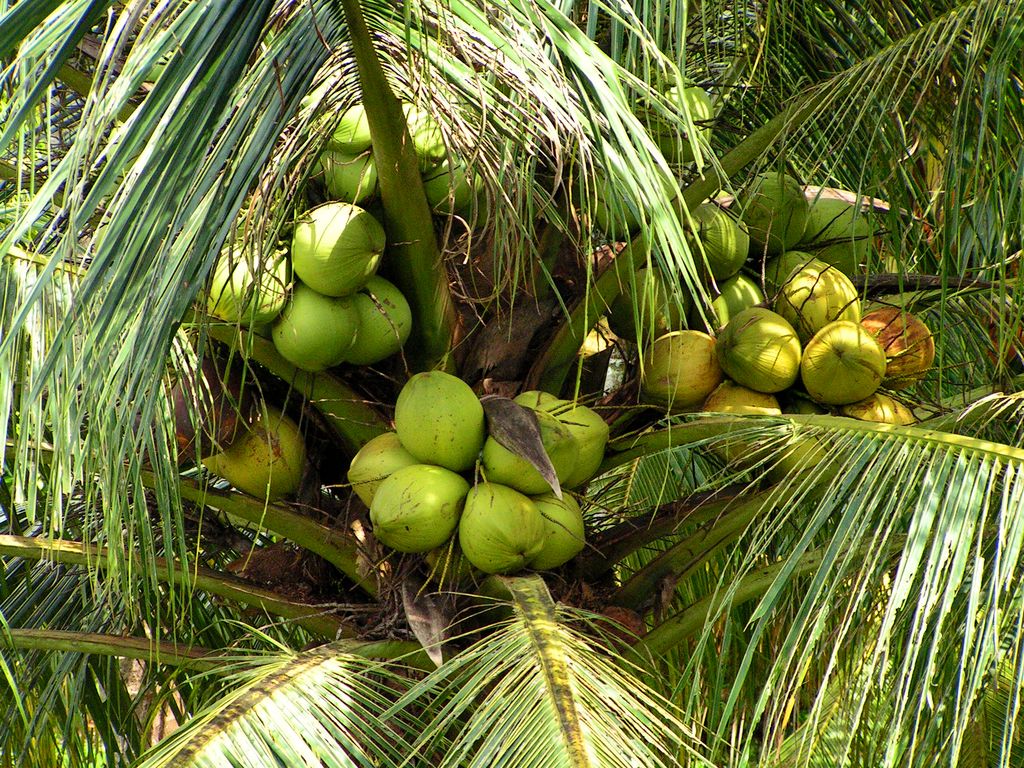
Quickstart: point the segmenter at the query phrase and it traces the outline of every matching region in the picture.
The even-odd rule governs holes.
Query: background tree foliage
[[[1024,443],[1020,372],[1024,297],[1018,275],[1024,226],[1024,5],[1018,0],[761,0],[619,2],[267,0],[0,1],[0,436],[5,447],[0,500],[0,682],[10,703],[0,711],[0,765],[417,765],[1016,766],[1024,763],[1019,714],[1024,666]],[[712,423],[635,408],[635,360],[605,393],[608,356],[579,354],[616,284],[601,237],[588,226],[599,192],[615,212],[642,211],[646,247],[632,250],[706,302],[709,297],[680,212],[738,188],[758,170],[785,168],[805,182],[877,197],[878,255],[887,272],[864,281],[865,296],[901,296],[936,329],[937,365],[910,393],[920,424],[897,428],[827,416],[746,417]],[[354,449],[384,428],[407,373],[436,365],[500,394],[536,386],[598,403],[614,426],[604,474],[587,491],[588,549],[558,573],[489,580],[460,595],[433,592],[419,558],[381,558],[343,476]],[[395,170],[382,178],[383,218],[398,247],[393,276],[412,299],[418,331],[405,356],[375,370],[296,371],[262,338],[210,320],[195,304],[223,244],[237,235],[266,260],[318,193],[308,177],[341,109],[363,97],[369,109],[376,148]],[[301,418],[315,460],[296,502],[265,505],[178,463],[169,384],[200,357],[230,361],[256,393]],[[483,176],[487,200],[470,220],[431,220],[403,136],[396,97],[426,106],[440,121],[448,147]],[[715,94],[714,129],[692,165],[669,167],[634,108],[643,103],[686,142],[694,119],[660,94],[684,76]],[[731,435],[772,447],[756,467],[724,467],[710,448]],[[805,436],[828,445],[829,461],[780,474],[773,466]],[[154,747],[161,721],[181,726]]]

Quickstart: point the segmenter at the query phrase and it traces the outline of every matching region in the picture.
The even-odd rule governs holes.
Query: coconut
[[[571,496],[566,495],[560,500],[551,493],[533,497],[533,501],[543,518],[545,531],[542,550],[528,561],[528,566],[536,570],[547,570],[559,567],[570,560],[583,549],[585,542],[584,520],[579,505]]]
[[[424,173],[435,168],[443,162],[447,156],[447,152],[440,126],[430,113],[410,103],[403,103],[403,109],[413,148],[419,160],[420,170]]]
[[[884,307],[865,314],[860,322],[876,339],[884,350],[887,360],[884,385],[892,389],[903,389],[921,378],[934,362],[935,352],[934,340],[930,331],[923,321],[911,313],[892,307]]]
[[[776,483],[795,473],[811,469],[830,459],[829,454],[825,448],[818,440],[810,436],[794,435],[788,444],[781,446],[777,444],[763,450],[765,458],[770,457],[771,465],[767,472],[767,476],[770,482]]]
[[[692,214],[697,228],[696,232],[711,274],[716,281],[723,281],[737,274],[747,258],[750,242],[746,225],[732,214],[713,203],[706,203],[699,206]]]
[[[725,379],[706,399],[701,410],[705,412],[780,415],[781,411],[778,400],[774,395],[753,390]]]
[[[368,151],[358,155],[351,155],[334,151],[327,151],[320,156],[319,165],[325,187],[330,195],[336,200],[355,204],[360,203],[374,196],[378,189],[378,179],[376,165],[372,152]]]
[[[399,552],[426,552],[444,543],[455,531],[469,487],[468,482],[458,474],[442,467],[424,464],[416,464],[398,469],[382,482],[375,493],[370,509],[370,518],[375,536],[378,541]]]
[[[783,317],[767,309],[752,307],[737,314],[720,332],[717,348],[719,362],[724,373],[741,385],[760,392],[773,393],[786,389],[796,381],[800,369],[801,351],[800,342],[795,330]]]
[[[277,409],[264,405],[258,417],[249,430],[224,451],[204,459],[202,463],[211,472],[222,477],[238,490],[264,500],[273,501],[298,490],[306,462],[306,448],[299,428],[290,418]]]
[[[291,299],[271,329],[271,335],[275,348],[287,360],[301,369],[314,372],[323,370],[341,363],[352,346],[359,331],[359,315],[352,297],[337,297],[325,296],[299,282],[294,288]]]
[[[695,86],[673,86],[666,91],[665,96],[671,102],[678,104],[688,112],[695,123],[707,122],[713,118],[713,110],[711,100],[702,88]],[[651,133],[667,161],[671,163],[691,163],[695,158],[690,142],[685,135],[682,142],[677,140],[675,132],[671,130],[659,119],[655,118],[651,127]],[[706,141],[710,138],[711,131],[710,127],[697,126],[698,135]]]
[[[751,184],[738,195],[736,200],[743,220],[747,225],[752,247],[756,253],[778,254],[795,246],[803,236],[808,212],[808,204],[801,186],[797,180],[783,173],[771,172],[756,176]]]
[[[730,319],[744,310],[764,302],[765,296],[756,282],[744,274],[738,274],[719,285],[720,294],[712,302],[717,328],[721,328],[728,323]]]
[[[765,284],[770,291],[777,290],[797,271],[815,262],[815,257],[809,252],[795,250],[785,252],[773,259],[768,260],[765,264],[764,276]]]
[[[637,341],[637,323],[639,317],[639,326],[646,339],[684,328],[688,294],[674,295],[657,269],[640,268],[635,274],[633,284],[625,283],[622,291],[612,304],[608,317],[609,328],[620,338]]]
[[[841,320],[829,324],[817,332],[805,347],[800,369],[801,378],[809,395],[819,402],[832,405],[842,405],[855,402],[868,397],[879,387],[885,372],[886,362],[884,351],[871,334],[857,323]]]
[[[329,296],[343,296],[355,292],[375,273],[385,246],[385,236],[383,228],[373,216],[361,208],[350,203],[330,202],[307,211],[295,224],[292,243],[292,266],[297,276],[314,290]]]
[[[694,408],[700,405],[722,380],[722,371],[716,353],[716,340],[704,332],[692,330],[685,330],[667,334],[654,341],[644,356],[641,383],[641,397],[645,402],[665,406],[671,411],[680,411]]]
[[[530,498],[504,485],[488,482],[478,484],[469,491],[459,524],[459,544],[465,557],[477,568],[486,573],[512,573],[524,567],[543,550],[546,536],[546,526],[540,511]]]
[[[876,392],[870,396],[851,404],[845,405],[839,410],[845,416],[861,420],[898,425],[911,425],[917,421],[910,409],[902,403],[887,395]]]
[[[379,276],[374,276],[352,297],[359,319],[359,331],[354,342],[345,354],[345,361],[358,365],[369,365],[388,358],[402,348],[411,333],[412,317],[408,303],[396,286]]]
[[[359,154],[371,148],[371,137],[367,115],[362,104],[355,104],[344,111],[327,145],[329,149],[353,155]]]
[[[559,398],[551,393],[538,390],[529,390],[521,393],[512,399],[514,402],[525,407],[538,410],[544,410],[550,412],[556,408],[567,405],[570,401]]]
[[[446,215],[468,215],[479,198],[483,188],[483,179],[462,162],[454,164],[446,163],[424,175],[423,179],[424,189],[428,202],[435,213]]]
[[[347,473],[347,478],[353,490],[366,505],[370,508],[374,496],[381,483],[398,469],[420,463],[403,448],[397,434],[393,432],[386,432],[373,438],[363,445],[353,458]]]
[[[834,266],[850,277],[863,272],[869,260],[872,245],[873,227],[859,207],[844,200],[819,197],[810,204],[805,231],[801,243],[807,250],[813,251],[815,257]]]
[[[210,314],[225,321],[246,326],[261,325],[273,321],[280,313],[287,302],[289,286],[289,267],[286,253],[275,254],[266,266],[258,264],[251,255],[235,249],[226,249],[218,258],[207,294],[206,304]]]
[[[609,436],[609,426],[596,412],[586,406],[564,402],[566,406],[548,406],[543,409],[553,414],[562,424],[566,426],[574,438],[577,451],[573,469],[564,480],[564,488],[575,488],[581,486],[594,476],[601,464]]]
[[[787,403],[783,406],[783,413],[796,414],[815,415],[828,413],[825,408],[811,400],[801,397],[791,397]]]
[[[805,343],[819,330],[830,322],[841,320],[859,322],[861,313],[860,299],[857,290],[848,277],[836,268],[815,259],[790,276],[783,285],[774,303],[775,311],[793,325],[801,341]]]
[[[544,493],[551,487],[537,469],[525,458],[510,451],[491,436],[486,439],[481,456],[482,470],[488,481],[506,485],[526,494]],[[560,484],[568,478],[575,468],[578,447],[569,429],[550,414],[542,411],[535,411],[537,418],[542,445],[550,460]]]
[[[405,385],[397,397],[394,420],[396,431],[404,447],[422,462],[436,464],[458,472],[471,468],[485,443],[486,433],[483,407],[472,389],[460,379],[441,371],[416,373]]]
[[[253,405],[249,390],[243,388],[242,379],[236,370],[223,371],[220,363],[210,355],[204,355],[198,369],[190,367],[182,369],[170,392],[175,421],[175,432],[179,461],[193,459],[197,448],[201,453],[205,447],[222,452],[246,431],[244,425],[248,419]]]

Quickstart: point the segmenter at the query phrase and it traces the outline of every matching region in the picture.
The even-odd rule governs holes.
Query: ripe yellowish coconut
[[[624,282],[622,291],[612,304],[608,317],[609,328],[620,338],[637,341],[637,322],[646,339],[654,338],[684,328],[689,295],[680,291],[677,295],[672,292],[657,269],[642,268],[636,271],[633,282]]]
[[[269,264],[265,266],[256,263],[254,255],[238,249],[225,249],[218,258],[207,294],[207,309],[210,314],[225,321],[246,326],[257,326],[271,322],[280,314],[288,299],[290,276],[288,260],[285,253],[275,254]]]
[[[271,329],[271,337],[275,347],[284,358],[301,369],[314,372],[321,371],[341,363],[354,342],[359,331],[359,315],[352,297],[337,297],[325,296],[301,283],[297,283],[292,293],[291,299]]]
[[[529,495],[543,493],[551,488],[538,470],[526,459],[505,448],[492,437],[488,437],[485,441],[481,457],[482,470],[488,481],[503,484]],[[537,418],[542,445],[550,460],[560,484],[568,478],[575,468],[578,446],[569,429],[552,415],[543,411],[535,411]]]
[[[701,410],[705,412],[775,415],[781,415],[781,410],[777,399],[774,395],[753,390],[726,379],[706,399]]]
[[[334,151],[326,151],[320,157],[318,161],[325,188],[334,200],[355,204],[361,203],[375,195],[378,189],[378,176],[375,161],[372,152],[368,151],[358,155],[351,155]]]
[[[842,415],[861,420],[898,425],[911,425],[917,421],[910,409],[902,403],[887,395],[877,392],[867,398],[844,406],[840,409]]]
[[[487,482],[478,484],[469,491],[459,524],[459,544],[463,553],[472,565],[486,573],[511,573],[522,569],[543,550],[546,536],[546,526],[540,511],[530,498],[507,486]]]
[[[528,567],[538,570],[547,570],[559,567],[575,557],[585,546],[585,535],[583,515],[577,502],[567,494],[560,500],[550,493],[531,498],[543,518],[545,531],[543,547],[528,563]]]
[[[396,432],[387,432],[373,438],[363,445],[353,458],[347,473],[347,478],[355,492],[367,507],[371,506],[373,498],[381,483],[398,469],[420,463],[402,446]]]
[[[667,407],[671,411],[682,411],[698,407],[721,381],[723,376],[716,351],[716,340],[705,333],[693,330],[685,330],[668,334],[655,340],[644,355],[641,384],[641,398],[646,402]]]
[[[320,293],[330,296],[343,296],[353,293],[365,284],[375,273],[385,246],[385,235],[382,226],[371,214],[357,206],[342,202],[332,202],[315,207],[299,218],[294,228],[291,253],[293,270],[304,283]]]
[[[770,255],[778,254],[793,248],[803,236],[809,207],[800,182],[784,173],[771,172],[758,175],[736,198],[741,217],[747,225],[753,253],[759,254],[765,252]]]
[[[395,428],[403,446],[420,461],[439,465],[457,472],[465,471],[473,466],[485,442],[486,432],[483,407],[473,390],[460,379],[441,371],[431,371],[417,374],[410,378],[398,395],[395,411]]]
[[[306,462],[306,448],[299,428],[289,417],[271,406],[264,405],[255,421],[247,432],[233,442],[229,448],[202,461],[203,465],[211,472],[222,477],[239,490],[257,498],[273,501],[298,490]]]
[[[750,241],[746,225],[733,214],[712,203],[706,203],[699,206],[692,214],[697,226],[696,233],[707,261],[710,273],[716,281],[724,281],[736,275],[747,259]]]
[[[765,263],[765,272],[764,276],[765,284],[769,291],[773,292],[780,288],[790,276],[801,269],[815,262],[815,257],[808,252],[795,250],[785,252]]]
[[[807,250],[813,251],[815,257],[834,266],[850,277],[864,272],[868,264],[872,246],[873,228],[866,214],[857,206],[843,200],[820,197],[810,203],[805,232],[800,244]]]
[[[346,109],[342,114],[340,121],[328,143],[328,149],[352,155],[358,154],[370,149],[371,145],[371,138],[369,125],[365,110],[362,104],[355,104]]]
[[[935,355],[934,339],[927,325],[913,314],[893,307],[884,307],[865,314],[861,320],[861,325],[871,333],[881,345],[886,355],[887,360],[884,385],[892,389],[903,389],[920,379],[933,364]]]
[[[800,372],[801,348],[797,333],[783,317],[767,309],[752,307],[737,314],[720,332],[717,347],[718,357],[722,370],[734,381],[750,389],[766,393],[775,393],[786,389],[795,382]]]
[[[808,393],[816,401],[831,405],[844,405],[868,398],[880,385],[885,372],[886,362],[884,351],[870,333],[855,322],[841,320],[829,324],[817,332],[805,347],[800,369],[801,378]]]
[[[741,312],[765,301],[765,296],[756,282],[752,279],[743,274],[738,274],[719,284],[720,294],[712,301],[712,305],[717,323],[717,329],[725,326],[734,317]]]
[[[412,315],[408,302],[395,285],[378,276],[373,276],[352,298],[359,317],[359,331],[354,342],[345,354],[345,361],[357,365],[371,365],[387,358],[399,351],[408,339],[412,325]]]
[[[806,343],[816,332],[829,323],[838,320],[860,321],[861,307],[857,290],[848,277],[836,268],[815,259],[790,276],[783,285],[774,303],[774,310],[794,327],[802,343]]]
[[[468,482],[459,475],[442,467],[424,464],[416,464],[398,469],[382,482],[375,493],[370,509],[370,518],[376,538],[385,545],[400,552],[426,552],[444,543],[455,532],[469,487]]]

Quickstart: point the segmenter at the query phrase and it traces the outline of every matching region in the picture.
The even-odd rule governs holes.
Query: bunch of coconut
[[[471,388],[459,379],[438,370],[413,376],[400,392],[396,403],[395,431],[370,440],[354,457],[347,474],[355,492],[368,505],[374,533],[379,542],[399,552],[431,554],[438,561],[438,549],[451,553],[453,536],[464,559],[474,568],[487,573],[510,573],[526,568],[545,570],[563,565],[581,550],[586,542],[580,505],[566,492],[559,497],[533,464],[501,444],[488,430],[483,406]],[[526,392],[514,401],[535,415],[544,449],[563,489],[579,488],[593,476],[602,461],[609,428],[592,409],[540,392]],[[471,486],[478,474],[483,480]]]
[[[438,214],[469,217],[481,201],[482,179],[471,171],[466,163],[450,159],[440,127],[429,113],[410,103],[402,103],[403,111],[413,148],[418,158],[426,196],[433,211]],[[316,174],[333,200],[355,204],[363,204],[375,198],[379,191],[378,175],[366,112],[362,104],[357,103],[345,110],[318,161]]]

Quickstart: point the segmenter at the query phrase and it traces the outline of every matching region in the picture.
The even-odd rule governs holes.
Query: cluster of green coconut
[[[644,352],[642,398],[675,411],[782,413],[779,398],[784,392],[792,409],[833,410],[855,418],[899,424],[913,423],[913,416],[906,406],[878,389],[900,390],[919,379],[934,361],[934,342],[930,331],[919,318],[897,307],[882,307],[863,314],[859,292],[850,277],[863,272],[870,252],[872,232],[859,207],[840,200],[820,198],[809,204],[800,183],[785,174],[762,174],[736,199],[737,218],[720,209],[712,215],[734,227],[728,237],[701,234],[705,258],[721,292],[713,305],[719,324],[716,337],[700,331],[668,327]],[[761,279],[739,272],[745,267]]]
[[[439,125],[429,114],[410,103],[403,103],[403,110],[413,147],[418,159],[427,200],[434,212],[443,215],[469,215],[481,199],[482,179],[471,171],[464,162],[451,162]],[[330,195],[336,200],[357,204],[367,203],[378,196],[378,174],[372,148],[369,126],[364,107],[356,103],[342,113],[339,124],[318,161],[318,175]]]
[[[431,553],[455,538],[463,556],[471,566],[486,573],[511,573],[524,568],[544,570],[560,566],[576,555],[585,545],[583,516],[576,500],[566,492],[560,499],[533,464],[502,445],[488,430],[484,408],[472,389],[460,379],[440,371],[416,374],[403,386],[396,403],[394,430],[370,441],[354,456],[347,476],[355,492],[368,507],[376,540],[398,552]],[[530,409],[537,418],[541,440],[562,489],[580,488],[595,474],[602,460],[609,433],[608,425],[590,408],[532,390],[519,395],[513,402]]]

